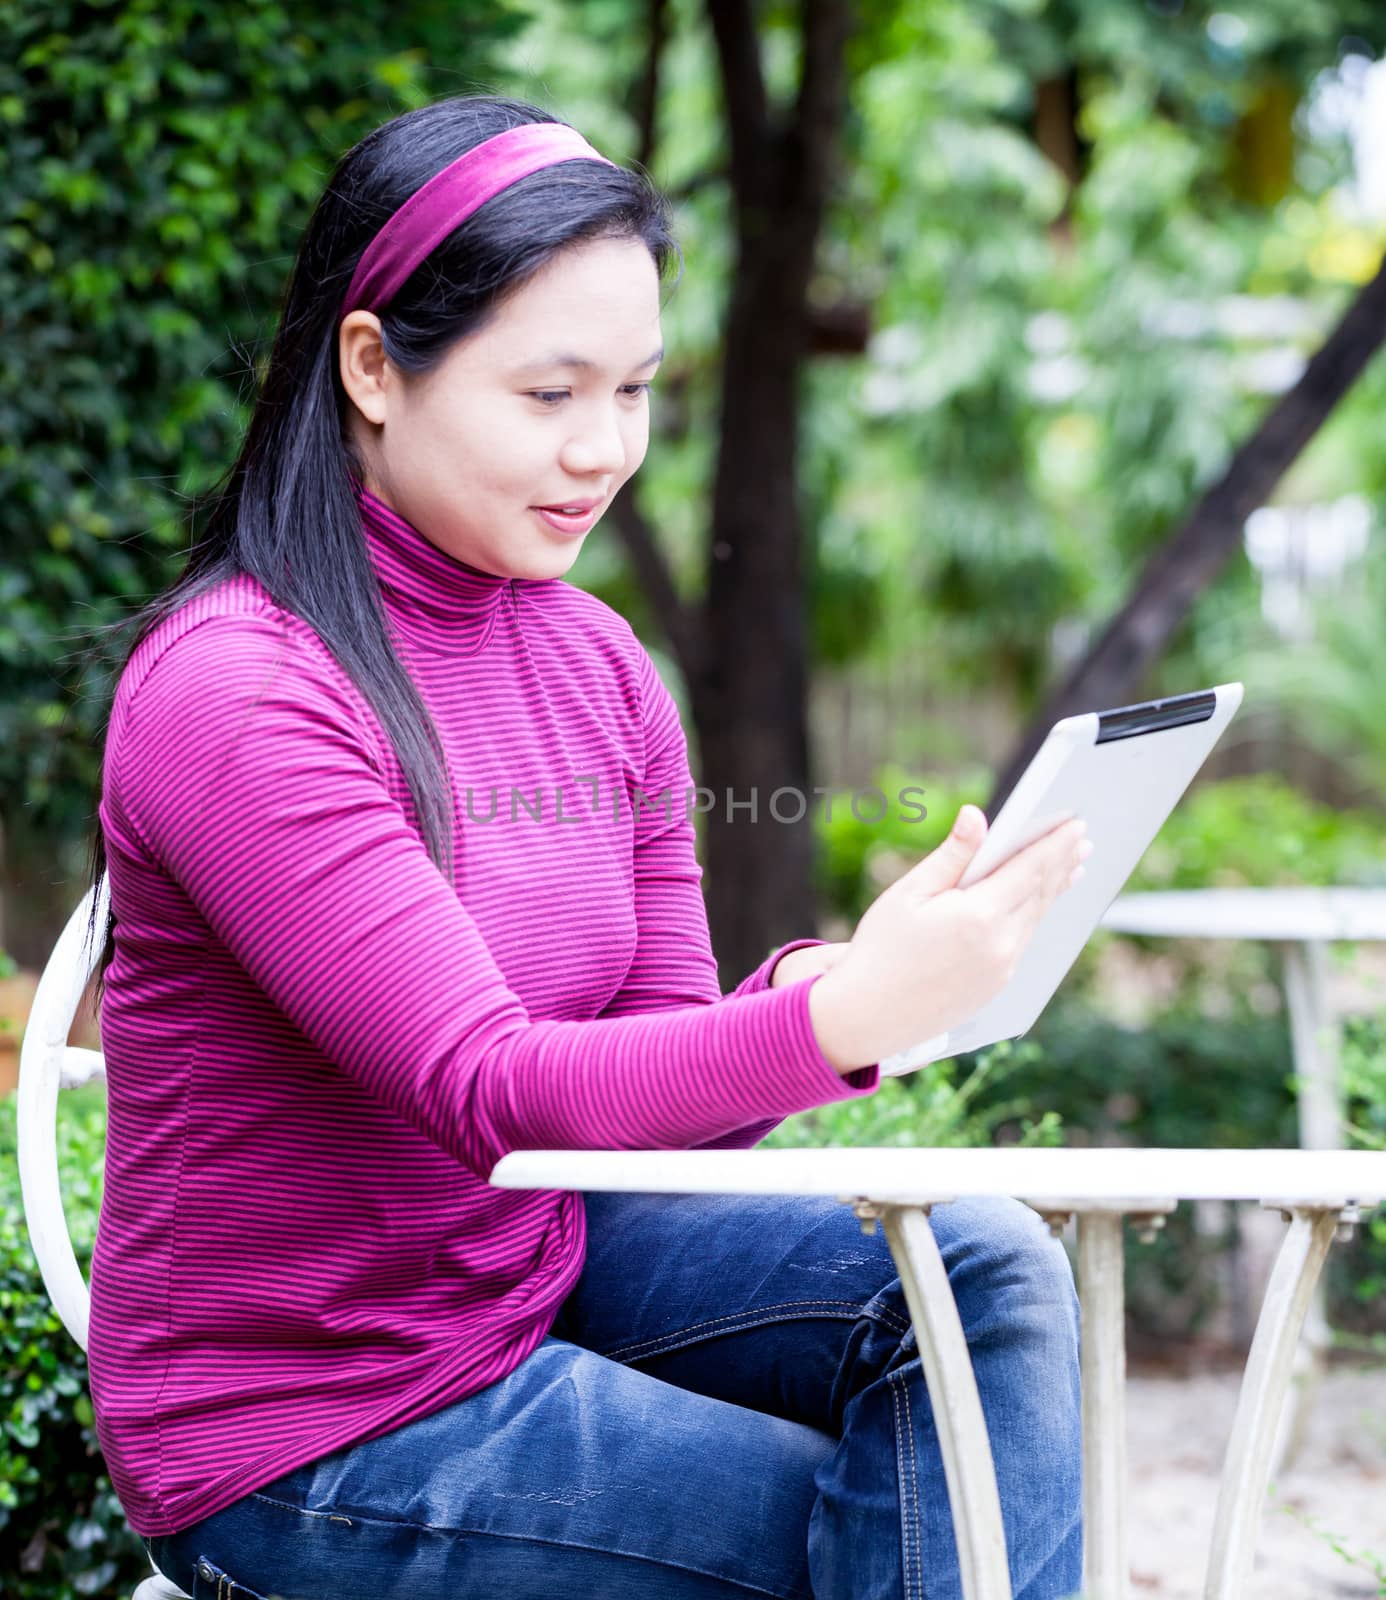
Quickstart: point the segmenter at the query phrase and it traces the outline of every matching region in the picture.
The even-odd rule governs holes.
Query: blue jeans
[[[850,1208],[829,1198],[595,1194],[587,1195],[588,1247],[584,1270],[548,1336],[511,1375],[437,1413],[294,1470],[178,1534],[146,1541],[160,1569],[198,1600],[568,1600],[745,1600],[954,1600],[962,1594],[943,1469],[912,1325],[884,1235],[864,1235]],[[1058,1600],[1081,1585],[1079,1324],[1069,1260],[1035,1213],[1015,1201],[974,1199],[937,1206],[931,1217],[967,1335],[995,1457],[1015,1600]]]

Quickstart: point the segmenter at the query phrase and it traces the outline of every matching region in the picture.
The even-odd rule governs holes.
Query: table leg
[[[1297,1085],[1300,1147],[1312,1150],[1334,1150],[1342,1148],[1342,1110],[1334,1026],[1328,1003],[1324,946],[1317,942],[1287,942],[1280,945],[1292,1041],[1292,1054]]]
[[[1242,1600],[1252,1568],[1256,1536],[1273,1467],[1273,1447],[1290,1384],[1295,1350],[1313,1294],[1339,1221],[1339,1211],[1297,1206],[1292,1210],[1289,1230],[1271,1275],[1244,1374],[1222,1474],[1211,1545],[1205,1600]]]
[[[1084,1600],[1127,1600],[1129,1575],[1125,1513],[1128,1480],[1125,1405],[1124,1284],[1124,1218],[1119,1212],[1078,1212],[1078,1287],[1082,1311],[1082,1373],[1084,1532]]]
[[[987,1429],[966,1340],[946,1271],[924,1207],[882,1206],[880,1218],[899,1273],[916,1335],[943,1461],[958,1552],[964,1600],[1012,1600],[1003,1523]]]
[[[1292,1044],[1292,1057],[1297,1087],[1299,1139],[1301,1148],[1322,1150],[1342,1148],[1342,1109],[1334,1025],[1327,998],[1325,947],[1318,941],[1293,941],[1280,944]],[[1310,1410],[1321,1383],[1331,1332],[1326,1313],[1323,1284],[1317,1284],[1307,1312],[1303,1339],[1296,1348],[1291,1405],[1276,1451],[1274,1470],[1279,1473],[1293,1462],[1304,1442]]]

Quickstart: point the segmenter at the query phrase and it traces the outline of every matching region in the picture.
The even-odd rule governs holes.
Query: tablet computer
[[[1033,1025],[1241,703],[1244,685],[1234,682],[1179,696],[1065,718],[1056,723],[999,812],[958,886],[967,888],[1069,816],[1084,817],[1094,848],[1080,882],[1060,895],[1037,926],[1007,986],[963,1024],[881,1062],[881,1075],[900,1075],[932,1062],[1022,1035]]]

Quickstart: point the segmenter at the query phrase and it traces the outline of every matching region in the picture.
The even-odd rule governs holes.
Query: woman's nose
[[[626,446],[618,418],[609,413],[603,413],[569,437],[562,454],[562,464],[575,474],[620,473],[626,462]]]

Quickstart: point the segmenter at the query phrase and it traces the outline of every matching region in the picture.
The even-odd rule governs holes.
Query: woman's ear
[[[384,424],[386,413],[386,376],[389,365],[383,347],[379,317],[369,311],[353,310],[341,323],[338,334],[339,369],[344,391],[365,420],[376,425]]]

